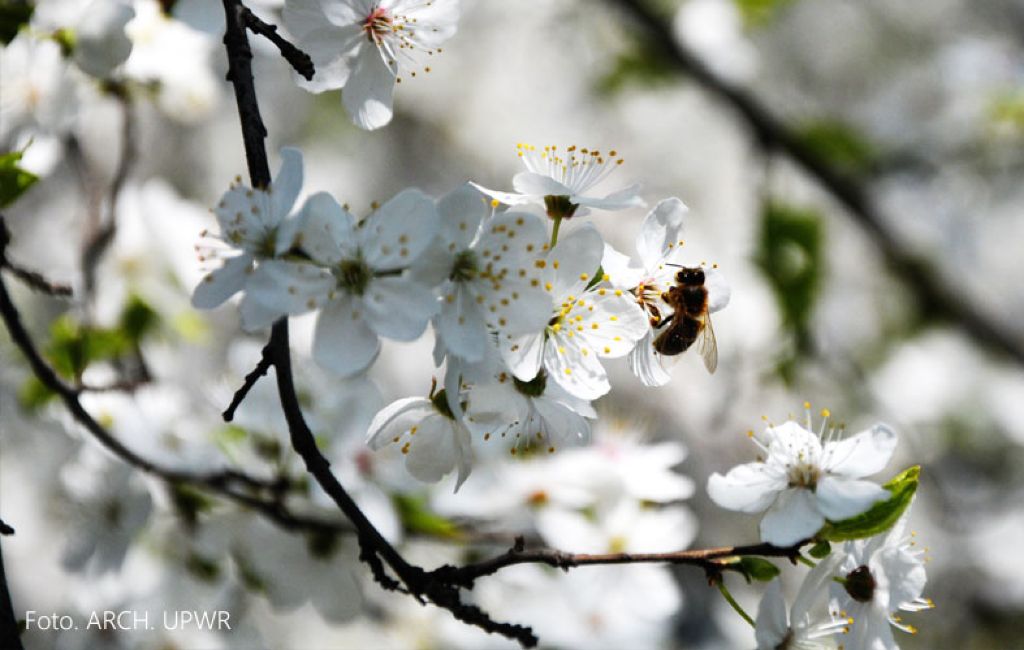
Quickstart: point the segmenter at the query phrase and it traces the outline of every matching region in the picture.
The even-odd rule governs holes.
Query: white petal
[[[360,10],[351,3],[341,2],[323,2],[319,0],[289,0],[284,4],[283,15],[289,32],[299,39],[306,35],[309,31],[328,25],[337,27],[355,24],[365,17]]]
[[[221,268],[216,269],[206,276],[195,289],[192,298],[192,305],[198,309],[214,309],[243,288],[253,265],[253,257],[249,254],[243,254],[227,259]]]
[[[381,336],[400,341],[412,341],[419,337],[425,329],[428,322],[438,309],[437,302],[430,288],[412,280],[407,277],[383,277],[373,279],[369,284],[363,297],[369,326]]]
[[[684,235],[684,222],[688,209],[679,198],[672,197],[661,201],[651,210],[645,218],[636,239],[636,247],[645,267],[651,268],[669,252],[677,249],[683,245]]]
[[[344,242],[349,249],[354,237],[354,217],[340,206],[332,196],[325,192],[321,192],[308,197],[296,219],[295,235],[291,244],[300,248],[319,264],[327,266],[337,264],[344,255],[340,244]]]
[[[527,195],[541,197],[550,195],[555,196],[568,196],[573,193],[568,187],[548,176],[532,172],[519,172],[513,178],[513,186],[516,192]]]
[[[556,402],[542,398],[533,400],[534,406],[544,423],[546,437],[549,445],[558,449],[564,447],[582,446],[590,442],[591,432],[590,424],[585,418],[562,405]]]
[[[653,387],[662,386],[668,383],[672,377],[666,369],[665,364],[670,362],[664,357],[656,352],[653,345],[655,334],[652,328],[647,333],[635,346],[628,356],[629,366],[634,375],[638,377],[644,385]]]
[[[453,36],[456,32],[459,15],[459,6],[457,0],[435,0],[426,3],[418,2],[396,2],[393,9],[415,19],[418,28],[415,35],[418,42],[424,46],[430,48],[436,47]],[[401,9],[403,4],[408,4],[408,9]]]
[[[585,354],[578,343],[563,333],[552,337],[545,348],[544,365],[551,377],[569,393],[581,399],[588,400],[596,399],[610,391],[607,375],[596,354],[589,350]]]
[[[608,280],[614,287],[626,290],[630,290],[636,287],[644,278],[644,269],[637,265],[626,255],[621,253],[605,242],[601,266],[605,274],[609,276]]]
[[[546,262],[548,268],[554,271],[552,295],[557,299],[564,299],[569,295],[579,297],[599,267],[604,253],[603,239],[591,223],[587,223],[582,227],[564,236],[549,253]]]
[[[278,311],[280,315],[288,314],[297,315],[317,308],[326,298],[328,294],[336,285],[336,281],[330,272],[308,263],[297,263],[280,260],[264,260],[249,277],[246,287],[247,298],[253,299],[269,309]]]
[[[423,421],[416,434],[405,439],[409,445],[405,466],[411,475],[421,481],[434,483],[453,470],[457,463],[461,450],[456,440],[453,428],[454,422],[436,412]]]
[[[824,525],[824,517],[817,509],[815,500],[811,491],[801,488],[790,488],[782,492],[762,520],[760,526],[762,541],[778,546],[788,546],[813,536]]]
[[[502,336],[499,341],[501,355],[513,374],[522,381],[531,381],[540,370],[543,358],[543,352],[546,345],[543,333],[525,335],[520,337]]]
[[[636,184],[608,195],[602,198],[593,197],[589,197],[581,195],[571,195],[570,201],[579,205],[604,210],[619,210],[634,207],[643,207],[645,203],[638,193],[641,186]]]
[[[497,200],[503,204],[511,206],[522,205],[530,203],[537,203],[534,197],[517,193],[504,192],[487,188],[474,182],[469,182],[472,186],[487,196]]]
[[[429,247],[438,230],[438,213],[433,199],[417,189],[406,189],[393,197],[367,218],[358,231],[358,235],[367,263],[374,269],[383,271],[406,268]]]
[[[299,86],[310,92],[317,93],[344,87],[350,77],[358,49],[365,39],[365,34],[359,25],[352,25],[341,28],[323,25],[322,20],[320,26],[307,33],[298,43],[310,56],[314,64],[314,76],[310,81],[293,70],[293,78]]]
[[[877,473],[888,464],[898,442],[896,433],[887,425],[878,423],[869,430],[839,441],[826,444],[824,462],[824,468],[830,473],[852,478],[859,478]]]
[[[714,313],[722,309],[728,305],[731,295],[731,290],[722,273],[715,267],[705,268],[705,287],[708,293],[708,308],[709,312]]]
[[[784,640],[789,630],[787,615],[786,603],[781,591],[781,582],[777,579],[770,583],[761,600],[756,617],[755,637],[757,644],[757,650],[776,650]]]
[[[483,358],[489,334],[480,310],[473,297],[465,288],[453,283],[450,292],[442,296],[440,315],[436,322],[438,333],[444,341],[449,353],[471,362],[479,361]]]
[[[359,50],[350,76],[345,85],[342,95],[342,103],[356,126],[366,130],[378,129],[388,124],[392,118],[392,101],[396,75],[392,68],[386,63],[381,53],[374,44],[366,43]]]
[[[626,355],[633,350],[637,342],[642,339],[651,329],[648,318],[632,297],[624,293],[618,296],[615,290],[600,290],[585,294],[582,299],[587,303],[583,308],[593,307],[593,311],[584,311],[585,317],[575,325],[578,337],[594,352],[603,357],[616,358]]]
[[[367,437],[367,445],[374,450],[378,450],[393,442],[393,438],[404,433],[428,416],[435,412],[429,399],[418,397],[412,397],[400,399],[386,406],[375,415],[368,428]]]
[[[491,212],[486,198],[469,184],[465,184],[437,200],[437,210],[440,219],[439,228],[439,238],[447,251],[452,252],[468,248],[478,232],[480,223]]]
[[[876,503],[887,499],[892,495],[889,491],[874,483],[868,481],[847,479],[838,477],[826,476],[819,481],[815,491],[820,511],[830,520],[837,521],[849,518],[863,513]]]
[[[347,296],[343,296],[329,302],[322,309],[318,317],[314,333],[312,353],[316,361],[322,366],[343,376],[352,376],[360,373],[372,364],[379,352],[380,344],[378,336],[367,324],[359,302],[353,300]]]
[[[297,149],[285,147],[281,151],[282,163],[277,175],[273,180],[270,190],[272,212],[278,223],[289,215],[303,185],[303,160],[301,152]]]
[[[242,327],[245,331],[252,332],[258,331],[268,327],[282,317],[286,315],[281,309],[268,306],[255,299],[249,294],[245,294],[239,305],[239,312]]]
[[[749,513],[761,512],[770,506],[787,484],[786,477],[774,471],[764,463],[757,462],[736,466],[725,475],[715,473],[708,480],[707,491],[710,498],[719,506],[731,510]]]

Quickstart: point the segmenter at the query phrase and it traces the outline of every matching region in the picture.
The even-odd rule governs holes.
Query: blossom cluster
[[[699,306],[671,298],[686,289],[675,279],[684,267],[682,230],[686,207],[675,197],[660,202],[645,218],[637,239],[639,265],[606,244],[594,224],[586,223],[558,237],[561,221],[580,215],[587,206],[614,209],[643,205],[636,185],[606,198],[591,198],[586,192],[622,162],[615,153],[569,147],[563,154],[554,145],[535,155],[535,147],[519,145],[529,170],[514,177],[515,193],[491,191],[467,184],[435,200],[417,189],[405,189],[360,221],[326,192],[314,193],[297,206],[303,175],[301,153],[284,148],[281,169],[268,188],[250,188],[236,182],[214,209],[220,232],[206,233],[197,248],[203,262],[214,266],[195,290],[192,303],[199,308],[214,308],[239,291],[241,322],[246,329],[262,329],[282,317],[317,312],[312,352],[318,364],[344,378],[359,375],[374,363],[383,339],[410,341],[419,338],[431,323],[436,336],[435,363],[444,366],[443,387],[426,396],[401,399],[381,411],[370,426],[369,443],[373,449],[396,444],[408,458],[408,471],[423,481],[436,481],[457,467],[460,485],[470,472],[475,445],[497,446],[514,455],[530,451],[550,452],[588,442],[595,413],[591,403],[611,389],[602,359],[626,357],[643,383],[656,386],[670,379],[656,341],[693,322],[693,339],[712,337],[710,314],[726,304],[729,291],[716,267],[693,266],[704,281],[694,287]],[[701,342],[704,349],[715,349],[712,339]]]

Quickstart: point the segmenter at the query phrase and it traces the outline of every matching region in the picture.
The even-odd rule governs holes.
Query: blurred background
[[[274,170],[281,146],[298,146],[305,155],[305,194],[328,190],[360,216],[409,185],[438,197],[468,180],[510,190],[518,142],[616,149],[626,160],[602,189],[642,182],[648,206],[674,195],[690,206],[686,244],[693,262],[717,263],[733,287],[731,304],[714,318],[721,362],[711,377],[694,354],[683,355],[665,388],[643,388],[622,361],[607,363],[614,391],[598,402],[597,448],[670,449],[681,477],[692,547],[757,542],[757,518],[719,510],[705,495],[706,478],[755,456],[745,432],[802,413],[805,400],[854,433],[882,420],[900,432],[900,445],[884,479],[913,464],[923,467],[910,525],[929,550],[927,589],[938,608],[908,617],[920,633],[897,637],[902,648],[1020,649],[1024,611],[1024,416],[1024,291],[1020,290],[1024,244],[1024,4],[1015,1],[739,0],[463,0],[458,33],[431,62],[431,71],[398,86],[394,122],[369,134],[351,126],[336,91],[314,96],[299,89],[272,45],[253,37],[255,74]],[[183,468],[235,465],[262,475],[300,474],[269,380],[261,382],[230,427],[218,415],[258,358],[266,334],[244,335],[233,307],[197,314],[187,300],[202,271],[192,246],[215,221],[208,211],[237,175],[246,176],[238,120],[220,41],[224,23],[219,3],[180,0],[162,17],[157,3],[136,2],[135,50],[126,65],[124,94],[88,82],[76,85],[73,116],[35,137],[24,159],[41,180],[4,213],[12,238],[10,258],[76,288],[75,301],[44,296],[9,281],[30,330],[53,363],[96,384],[129,376],[132,390],[86,393],[82,402],[130,446]],[[360,570],[350,538],[327,572],[303,565],[304,541],[216,498],[141,476],[104,455],[36,381],[5,331],[0,337],[0,515],[18,531],[2,543],[15,610],[80,614],[100,609],[229,609],[240,626],[228,633],[161,631],[106,634],[30,630],[23,639],[30,648],[427,648],[508,646],[399,595],[385,594]],[[428,567],[504,548],[516,532],[544,529],[536,507],[508,508],[504,521],[478,523],[496,495],[559,482],[554,465],[481,467],[455,496],[450,479],[433,488],[409,479],[393,454],[371,455],[361,440],[375,410],[397,398],[426,394],[434,374],[431,334],[412,344],[388,343],[366,379],[339,381],[317,369],[308,355],[312,321],[300,317],[292,328],[303,403],[341,478],[391,539]],[[695,569],[615,574],[616,568],[581,568],[564,578],[530,567],[475,590],[493,616],[534,626],[549,647],[748,648],[754,636]],[[631,255],[645,209],[588,216],[612,246]],[[96,261],[87,253],[114,214],[117,234]],[[295,507],[322,513],[327,501],[307,484]],[[753,613],[762,589],[736,583],[733,593]],[[648,615],[621,616],[622,600],[651,598]],[[24,131],[0,127],[5,152],[25,146]],[[280,24],[279,3],[251,4],[268,21]],[[110,519],[111,495],[139,495]],[[39,4],[32,24],[43,27],[56,2]],[[16,93],[6,68],[0,96]],[[126,165],[122,150],[126,132],[134,153]]]

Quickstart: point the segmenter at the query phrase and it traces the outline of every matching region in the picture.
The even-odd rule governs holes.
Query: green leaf
[[[748,580],[753,580],[762,582],[766,582],[770,581],[780,574],[780,569],[773,563],[763,558],[751,556],[742,556],[739,562],[740,569]]]
[[[113,330],[83,326],[69,315],[65,314],[54,321],[51,327],[51,341],[45,353],[59,374],[69,378],[78,378],[89,364],[96,361],[113,359],[119,357],[130,349],[129,340],[118,330]]]
[[[119,319],[119,328],[127,339],[134,344],[139,344],[144,336],[153,331],[159,323],[159,316],[155,310],[139,296],[131,294],[121,313]]]
[[[816,559],[822,559],[828,556],[831,552],[831,544],[825,540],[821,540],[816,543],[808,552],[810,556]]]
[[[610,69],[598,79],[596,84],[598,92],[607,95],[613,95],[622,91],[632,84],[647,86],[663,84],[674,79],[676,75],[674,68],[661,51],[654,48],[651,44],[644,42],[637,42],[616,57]]]
[[[48,388],[35,376],[30,376],[21,387],[18,394],[18,399],[20,404],[23,409],[29,412],[34,412],[41,408],[58,395]]]
[[[829,522],[817,535],[818,540],[845,541],[875,536],[891,528],[899,519],[910,504],[918,487],[921,466],[911,466],[883,486],[893,494],[888,500],[878,503],[861,515],[837,522]]]
[[[877,161],[877,152],[864,136],[848,125],[838,122],[826,120],[807,122],[797,129],[797,136],[806,146],[823,159],[850,173],[863,173],[869,171]]]
[[[24,153],[19,151],[0,155],[0,208],[4,208],[10,205],[34,184],[39,177],[17,166]]]
[[[406,530],[438,537],[455,538],[460,535],[459,529],[454,523],[430,510],[425,497],[398,494],[394,496],[393,500],[401,522]]]
[[[771,286],[785,326],[794,334],[799,349],[804,350],[809,346],[809,322],[819,290],[824,271],[823,248],[824,230],[821,216],[816,210],[788,205],[775,201],[767,201],[763,208],[761,229],[755,262]]]
[[[34,4],[9,0],[0,0],[0,43],[7,45],[14,39],[21,27],[28,25],[34,9]]]
[[[736,6],[740,13],[745,25],[749,27],[763,26],[771,22],[783,8],[794,0],[734,0]]]

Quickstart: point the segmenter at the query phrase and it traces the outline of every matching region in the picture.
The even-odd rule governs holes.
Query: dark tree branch
[[[261,359],[255,368],[245,376],[243,384],[234,394],[231,402],[222,414],[223,419],[228,422],[231,422],[237,409],[261,376],[265,376],[272,364],[271,360],[269,344],[263,348]]]
[[[312,80],[315,73],[314,65],[310,56],[280,35],[277,26],[266,23],[248,9],[242,6],[242,14],[246,27],[251,31],[270,40],[279,50],[282,56],[293,68],[297,72],[308,80]]]
[[[3,647],[12,650],[25,650],[20,638],[20,631],[17,618],[15,615],[6,577],[2,552],[2,543],[0,543],[0,638],[4,643]]]
[[[7,536],[15,534],[15,529],[9,525],[0,518],[0,535],[7,535]]]
[[[631,16],[646,35],[645,42],[651,45],[679,70],[734,110],[750,130],[759,145],[768,150],[785,155],[844,207],[847,214],[869,237],[882,254],[890,270],[913,290],[923,311],[955,324],[984,348],[1003,354],[1024,366],[1024,341],[1020,332],[1013,332],[981,311],[962,290],[958,290],[922,257],[910,251],[889,228],[887,219],[878,210],[869,192],[858,179],[845,173],[823,158],[748,91],[718,76],[697,56],[678,41],[670,30],[669,22],[652,9],[649,0],[607,0]]]

